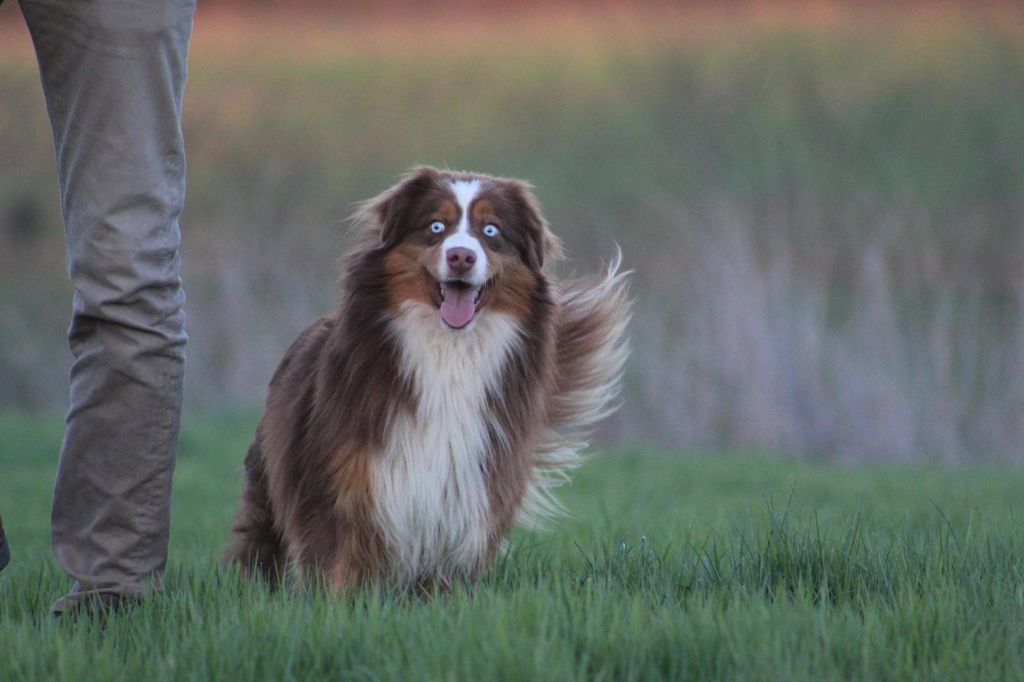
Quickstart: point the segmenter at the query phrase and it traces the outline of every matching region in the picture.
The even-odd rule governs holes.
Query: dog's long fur
[[[377,579],[422,587],[474,576],[489,565],[514,522],[537,524],[560,510],[550,492],[578,462],[588,428],[611,410],[626,352],[624,334],[630,308],[618,257],[599,278],[559,282],[550,267],[562,254],[526,184],[511,180],[419,167],[356,214],[358,241],[345,259],[339,310],[314,322],[292,344],[272,378],[264,414],[245,461],[246,481],[226,559],[274,584],[288,571],[300,581],[323,578],[335,590]],[[451,275],[453,244],[469,248],[480,261],[465,275]],[[475,311],[468,325],[454,312],[462,302],[462,312]]]

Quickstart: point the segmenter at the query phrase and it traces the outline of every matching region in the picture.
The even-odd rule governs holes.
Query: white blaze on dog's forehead
[[[479,240],[469,232],[470,207],[481,187],[481,182],[477,180],[457,180],[449,183],[460,209],[460,219],[455,231],[443,241],[441,250],[439,270],[443,279],[448,279],[453,276],[447,264],[447,254],[450,249],[460,247],[466,248],[473,252],[476,257],[476,261],[472,268],[465,276],[470,283],[476,286],[481,286],[487,279],[487,256]]]
[[[461,217],[457,228],[456,233],[468,233],[469,225],[470,208],[473,200],[479,192],[481,185],[480,180],[458,180],[450,183],[460,209]]]

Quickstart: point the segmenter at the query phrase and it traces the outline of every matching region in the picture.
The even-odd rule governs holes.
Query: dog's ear
[[[540,272],[546,262],[558,260],[564,255],[560,240],[551,232],[538,202],[527,183],[516,181],[512,181],[512,195],[515,201],[516,221],[528,238],[526,253],[527,264],[536,272]]]
[[[430,167],[425,166],[415,168],[406,173],[395,185],[368,202],[367,211],[380,227],[381,240],[387,246],[393,246],[399,242],[421,197],[427,192],[437,186],[441,178],[440,170]]]

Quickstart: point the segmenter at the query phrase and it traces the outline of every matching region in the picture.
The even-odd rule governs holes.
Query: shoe
[[[103,622],[109,616],[127,611],[140,603],[142,599],[133,595],[124,595],[108,592],[100,592],[81,595],[72,594],[57,601],[51,609],[51,616],[63,620],[74,620],[82,617]]]
[[[10,560],[10,551],[5,532],[3,527],[2,518],[0,518],[0,571],[2,571],[8,564]]]

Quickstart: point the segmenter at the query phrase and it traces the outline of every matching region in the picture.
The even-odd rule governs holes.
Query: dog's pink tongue
[[[475,311],[475,302],[476,290],[468,287],[459,287],[444,285],[444,299],[441,304],[440,310],[443,321],[452,328],[461,328],[467,325],[473,318]]]

